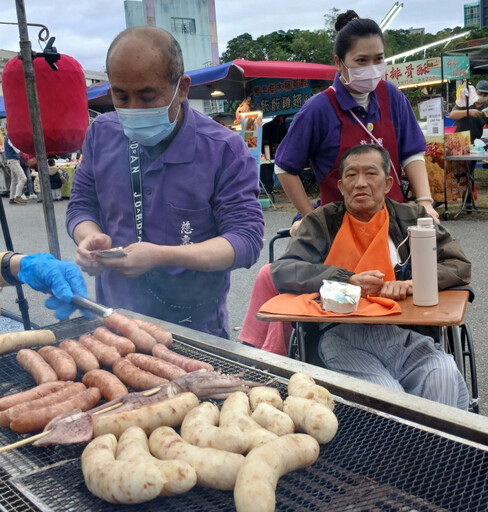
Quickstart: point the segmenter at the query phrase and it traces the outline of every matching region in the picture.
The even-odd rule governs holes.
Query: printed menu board
[[[259,169],[261,158],[262,132],[262,119],[263,115],[261,111],[256,111],[252,112],[241,113],[241,135],[256,161]]]
[[[429,182],[433,199],[437,202],[451,201],[462,198],[466,189],[466,162],[456,162],[445,159],[445,156],[453,156],[469,154],[470,148],[470,132],[464,132],[447,133],[444,137],[440,136],[426,136],[427,145],[427,149],[425,153],[425,159]],[[446,198],[444,198],[444,185],[446,185]],[[444,170],[444,163],[446,167],[446,174]]]

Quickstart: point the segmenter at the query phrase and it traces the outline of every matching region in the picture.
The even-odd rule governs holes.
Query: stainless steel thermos
[[[429,217],[417,219],[417,226],[410,226],[408,229],[410,244],[412,271],[413,304],[419,306],[433,306],[438,304],[437,252],[436,241],[436,235],[433,218]]]

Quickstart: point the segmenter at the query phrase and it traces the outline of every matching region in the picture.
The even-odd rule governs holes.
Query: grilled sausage
[[[52,346],[44,346],[39,349],[38,352],[43,358],[55,371],[59,380],[68,381],[72,381],[76,379],[77,373],[77,369],[76,362],[69,353],[60,348]]]
[[[13,394],[0,398],[0,411],[3,411],[18,404],[31,401],[48,395],[60,389],[66,385],[66,382],[60,381],[50,382],[44,383],[25,391]]]
[[[136,348],[133,342],[129,339],[123,336],[120,336],[114,333],[105,327],[99,327],[94,331],[93,336],[107,345],[112,346],[123,356],[135,352]]]
[[[150,354],[153,346],[158,342],[147,332],[139,327],[134,320],[127,317],[119,313],[114,312],[109,316],[104,319],[104,325],[111,330],[115,331],[131,340],[135,345],[138,351]]]
[[[97,359],[93,353],[87,348],[83,345],[73,339],[66,339],[60,343],[59,347],[64,350],[69,354],[70,354],[75,361],[78,368],[84,373],[94,369],[98,369],[100,367]]]
[[[59,415],[68,413],[75,410],[86,411],[96,406],[102,397],[99,388],[92,387],[83,391],[62,402],[51,405],[41,409],[37,409],[35,415],[29,410],[14,416],[10,424],[11,430],[20,433],[29,433],[41,430],[54,418]]]
[[[117,350],[113,347],[108,346],[91,335],[87,334],[84,334],[79,337],[79,343],[80,343],[93,353],[101,365],[111,367],[121,356]]]
[[[165,329],[159,326],[147,321],[140,319],[134,319],[134,322],[142,329],[149,333],[156,341],[158,343],[168,346],[173,342],[173,338],[171,333]]]
[[[128,394],[128,389],[117,376],[107,371],[100,369],[95,369],[86,373],[83,377],[82,382],[88,387],[96,387],[100,390],[102,395],[105,400],[110,401],[124,395]]]
[[[34,347],[40,345],[44,345],[53,344],[56,340],[54,333],[49,330],[32,330],[28,331],[10,332],[0,335],[0,355],[8,352],[17,351],[23,348]]]
[[[213,366],[208,363],[184,356],[175,352],[161,344],[158,344],[153,347],[152,352],[153,356],[157,357],[182,368],[187,372],[191,372],[203,369],[210,371],[214,371]]]
[[[63,381],[65,386],[58,390],[43,397],[26,402],[20,403],[4,411],[0,412],[0,426],[8,427],[14,415],[26,412],[35,415],[33,412],[43,408],[48,407],[54,404],[59,403],[86,389],[85,385],[81,383],[67,382]]]
[[[21,349],[17,354],[16,358],[19,363],[27,372],[31,374],[37,384],[41,384],[47,382],[57,381],[58,379],[56,372],[37,352],[31,349]]]
[[[113,366],[112,371],[124,383],[137,391],[142,391],[152,389],[168,382],[168,380],[155,375],[149,372],[142,370],[136,366],[126,358],[120,358]]]
[[[185,370],[173,364],[158,358],[144,354],[135,353],[127,355],[126,358],[136,366],[141,369],[168,380],[172,380],[187,373]]]

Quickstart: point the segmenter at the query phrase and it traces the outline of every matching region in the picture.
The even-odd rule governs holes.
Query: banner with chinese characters
[[[420,84],[437,80],[441,80],[443,70],[443,77],[452,80],[461,79],[470,77],[469,66],[469,56],[443,56],[443,62],[444,70],[441,69],[441,57],[432,58],[409,62],[393,64],[388,64],[386,70],[385,79],[396,84],[398,86],[402,86],[412,84]]]
[[[253,106],[256,110],[262,111],[264,117],[289,114],[298,112],[301,107],[309,98],[312,94],[311,89],[310,80],[304,79],[272,79],[267,78],[263,79],[255,79],[252,86]]]
[[[241,118],[241,130],[240,132],[246,144],[256,161],[259,169],[261,161],[262,131],[262,121],[263,113],[260,111],[256,111],[252,112],[248,112],[240,114]]]
[[[444,202],[444,183],[446,186],[446,200],[451,201],[462,198],[466,189],[466,162],[456,162],[448,160],[444,161],[446,156],[469,154],[470,142],[470,135],[468,131],[466,132],[457,132],[440,136],[426,136],[427,148],[425,155],[425,159],[431,192],[434,201],[439,202]],[[444,162],[446,166],[446,174],[444,171]]]

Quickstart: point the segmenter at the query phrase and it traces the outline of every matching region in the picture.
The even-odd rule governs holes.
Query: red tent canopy
[[[301,62],[275,61],[250,61],[242,59],[235,59],[233,64],[242,68],[245,77],[280,78],[299,78],[317,80],[333,80],[337,70],[335,66],[321,64]]]

